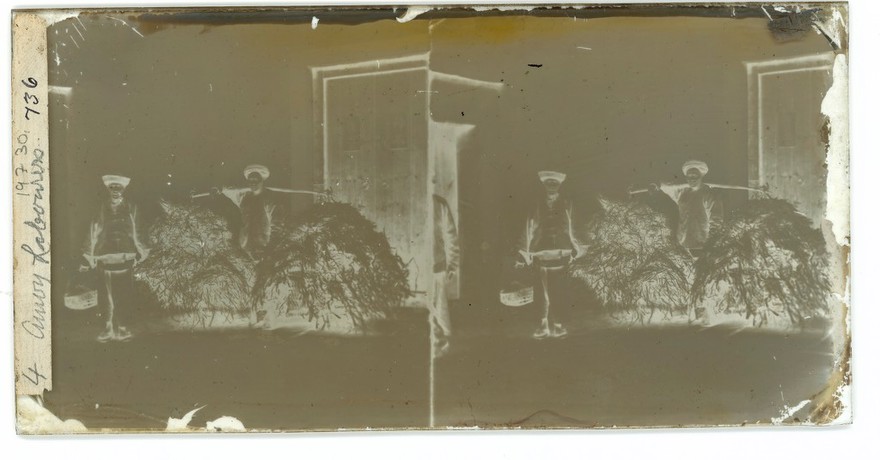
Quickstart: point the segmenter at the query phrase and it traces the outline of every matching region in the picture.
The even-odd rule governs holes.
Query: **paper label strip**
[[[17,395],[41,395],[44,391],[52,389],[51,306],[51,279],[48,122],[49,84],[47,78],[47,24],[45,19],[32,12],[13,12],[12,95],[12,144],[13,192],[13,281],[16,391]]]

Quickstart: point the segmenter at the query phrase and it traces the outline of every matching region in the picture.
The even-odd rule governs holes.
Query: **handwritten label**
[[[14,12],[13,20],[12,151],[13,187],[14,291],[15,350],[16,393],[20,395],[37,395],[52,389],[51,308],[51,251],[49,191],[47,45],[46,34],[46,21],[34,13]]]

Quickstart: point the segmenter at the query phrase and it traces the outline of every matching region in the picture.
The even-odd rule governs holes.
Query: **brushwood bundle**
[[[167,313],[196,313],[189,317],[206,325],[218,315],[230,319],[235,316],[249,313],[252,305],[250,291],[253,280],[253,263],[235,244],[228,223],[217,214],[200,206],[162,203],[164,213],[150,230],[150,257],[137,266],[137,275],[155,297],[160,307]]]
[[[389,307],[399,306],[410,293],[407,282],[408,274],[404,263],[392,250],[385,235],[376,229],[375,225],[350,204],[327,202],[315,206],[273,237],[264,257],[257,265],[253,294],[256,302],[264,302],[271,296],[286,292],[286,306],[301,305],[307,318],[320,328],[326,327],[332,318],[344,316],[355,326],[362,326],[367,319],[383,315]]]
[[[695,302],[707,301],[715,305],[716,311],[740,314],[757,325],[764,325],[778,317],[793,324],[802,324],[810,318],[827,316],[828,310],[828,295],[830,288],[827,272],[827,252],[822,232],[812,227],[809,218],[797,212],[793,204],[781,199],[768,198],[749,201],[748,205],[734,212],[719,232],[711,236],[703,255],[696,263],[696,272],[693,294]]]
[[[590,223],[586,237],[586,253],[570,265],[570,275],[586,284],[593,291],[613,316],[626,312],[634,315],[637,320],[650,320],[658,310],[667,318],[676,313],[685,313],[690,301],[690,290],[693,279],[693,265],[691,257],[675,243],[665,216],[646,205],[635,201],[618,202],[600,198],[601,211]]]

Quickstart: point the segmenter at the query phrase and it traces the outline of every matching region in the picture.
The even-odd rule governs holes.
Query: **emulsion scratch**
[[[125,21],[121,19],[108,16],[108,18],[119,22],[130,28],[133,31],[142,38],[145,36],[135,28],[129,24]]]
[[[479,12],[494,11],[519,11],[530,12],[537,8],[542,8],[546,9],[547,7],[528,5],[491,5],[487,6],[474,6],[469,8]],[[570,6],[568,7],[560,7],[560,8],[583,9],[585,6]],[[578,18],[574,17],[575,21]]]
[[[85,41],[85,37],[76,25],[77,24],[72,24],[72,25],[74,29],[81,38],[84,42]]]
[[[438,25],[442,23],[447,19],[443,18],[442,19],[436,20],[431,20],[429,24],[429,33],[433,32],[433,29]]]
[[[224,416],[212,421],[208,421],[206,425],[206,430],[210,432],[243,432],[247,431],[242,422],[237,418],[229,416]]]
[[[80,19],[78,15],[76,18],[77,22],[79,22],[80,26],[82,27],[84,31],[86,31],[88,30],[86,26],[84,24]]]
[[[169,417],[167,421],[166,431],[185,431],[189,429],[188,425],[192,420],[195,413],[207,406],[204,405],[188,412],[182,417],[178,419],[178,418]]]
[[[80,433],[88,430],[79,420],[73,419],[62,420],[43,406],[41,398],[34,398],[26,396],[18,396],[16,402],[17,421],[16,421],[19,432],[29,434],[57,434]]]
[[[412,6],[408,7],[405,13],[402,17],[397,18],[398,23],[406,23],[416,18],[420,15],[425,13],[433,9],[433,7],[421,6]]]
[[[831,425],[847,424],[852,423],[851,394],[851,385],[841,385],[836,390],[834,394],[836,400],[840,402],[841,408],[838,417],[830,422]]]
[[[846,21],[840,8],[832,8],[830,18],[823,20],[817,20],[813,22],[813,26],[819,34],[824,35],[831,43],[835,50],[839,50],[844,42],[847,32],[847,28]]]
[[[577,46],[577,49],[592,51],[592,48],[588,47],[581,46]]]
[[[848,119],[847,104],[848,98],[847,75],[848,70],[845,55],[838,55],[835,59],[833,70],[833,83],[822,102],[821,109],[823,114],[829,118],[830,131],[828,151],[826,155],[826,163],[828,170],[826,185],[828,199],[826,207],[826,218],[831,222],[833,233],[838,244],[842,246],[849,244],[849,166]]]
[[[780,425],[784,422],[790,418],[796,413],[810,403],[809,399],[802,401],[795,406],[791,406],[785,405],[782,410],[779,417],[771,417],[771,423],[775,425]]]
[[[79,49],[80,48],[77,42],[72,35],[69,35],[70,40],[72,41],[75,46]]]

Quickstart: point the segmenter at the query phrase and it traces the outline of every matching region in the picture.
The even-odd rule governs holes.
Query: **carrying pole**
[[[703,184],[712,188],[720,189],[735,190],[739,190],[757,192],[762,192],[766,193],[768,191],[765,189],[760,189],[751,187],[731,185],[715,184],[709,183]],[[628,192],[630,196],[634,195],[651,192],[649,189],[638,189],[636,190],[632,190]]]

